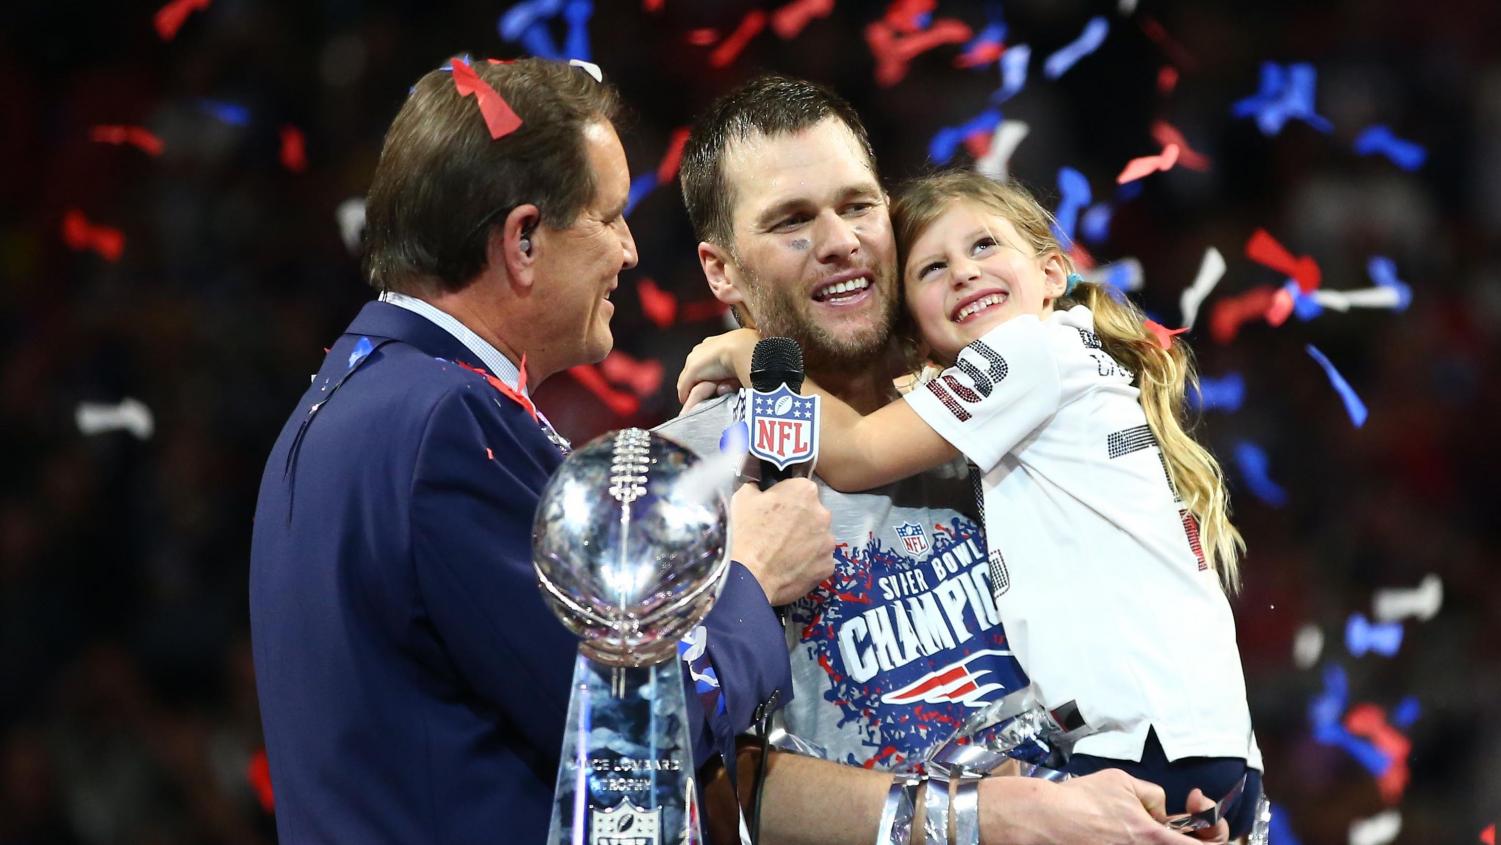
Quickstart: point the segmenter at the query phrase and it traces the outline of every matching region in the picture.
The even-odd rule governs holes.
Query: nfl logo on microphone
[[[748,414],[750,433],[749,451],[756,457],[785,470],[790,464],[812,460],[817,455],[819,430],[818,396],[801,396],[783,385],[770,392],[749,391]]]

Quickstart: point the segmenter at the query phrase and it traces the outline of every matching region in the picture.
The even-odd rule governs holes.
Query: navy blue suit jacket
[[[547,832],[577,642],[542,601],[532,563],[530,533],[538,495],[563,456],[527,411],[455,361],[480,364],[458,340],[426,318],[391,304],[368,303],[335,345],[278,438],[265,470],[255,517],[249,582],[254,659],[281,841],[287,845],[310,842],[415,843],[541,842]],[[735,563],[723,594],[707,619],[709,654],[725,691],[726,713],[705,719],[697,695],[687,695],[699,765],[726,738],[749,726],[755,707],[775,693],[786,699],[792,691],[786,649],[773,610],[749,572]]]

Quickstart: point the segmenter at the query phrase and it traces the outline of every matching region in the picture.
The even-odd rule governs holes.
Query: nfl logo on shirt
[[[748,391],[748,420],[750,431],[749,452],[756,457],[773,464],[783,471],[791,464],[812,460],[817,455],[819,431],[818,396],[803,396],[792,391],[784,384],[772,392]]]
[[[910,556],[916,557],[924,554],[929,550],[930,546],[924,527],[918,523],[905,522],[894,527],[897,536],[903,541],[906,553]]]

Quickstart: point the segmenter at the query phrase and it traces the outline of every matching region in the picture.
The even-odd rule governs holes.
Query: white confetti
[[[1321,654],[1324,643],[1324,637],[1320,628],[1312,623],[1303,625],[1296,633],[1293,645],[1293,658],[1296,666],[1301,669],[1307,669],[1317,662]]]
[[[1180,298],[1180,309],[1182,313],[1184,326],[1191,329],[1194,325],[1201,303],[1215,287],[1224,275],[1227,266],[1223,255],[1214,247],[1207,248],[1195,279],[1191,286],[1184,290]]]
[[[594,78],[596,82],[603,83],[603,77],[601,68],[596,64],[591,62],[579,59],[571,59],[568,64],[571,66],[582,68]]]
[[[342,202],[336,209],[336,218],[340,232],[341,239],[351,255],[359,256],[361,248],[361,238],[366,222],[366,205],[364,197],[352,197]]]
[[[1341,291],[1318,289],[1309,294],[1318,305],[1329,309],[1344,312],[1353,307],[1391,309],[1396,310],[1403,302],[1403,291],[1393,287],[1372,287],[1347,291]]]
[[[1367,818],[1352,821],[1349,831],[1349,845],[1385,845],[1395,839],[1401,829],[1401,816],[1400,811],[1392,809]]]
[[[1008,164],[1015,150],[1030,131],[1029,125],[1023,121],[1003,120],[994,133],[989,151],[976,162],[976,170],[987,177],[1000,181],[1006,181],[1008,177]]]
[[[149,439],[154,430],[154,420],[151,411],[145,404],[134,398],[127,398],[115,405],[86,402],[80,403],[76,410],[76,422],[83,435],[91,435],[118,430],[126,430],[141,440]]]
[[[1436,574],[1430,573],[1424,577],[1416,588],[1395,588],[1376,590],[1373,599],[1373,615],[1379,622],[1397,621],[1411,616],[1425,622],[1431,619],[1440,611],[1443,599],[1443,589],[1441,579]]]

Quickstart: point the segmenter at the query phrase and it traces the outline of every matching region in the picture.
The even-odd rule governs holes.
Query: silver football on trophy
[[[657,434],[638,428],[606,433],[568,456],[544,489],[533,526],[534,563],[545,599],[564,624],[581,638],[585,655],[611,665],[641,666],[659,662],[673,655],[678,642],[703,618],[721,590],[729,567],[727,512],[723,478],[710,477],[714,469],[689,450]]]

